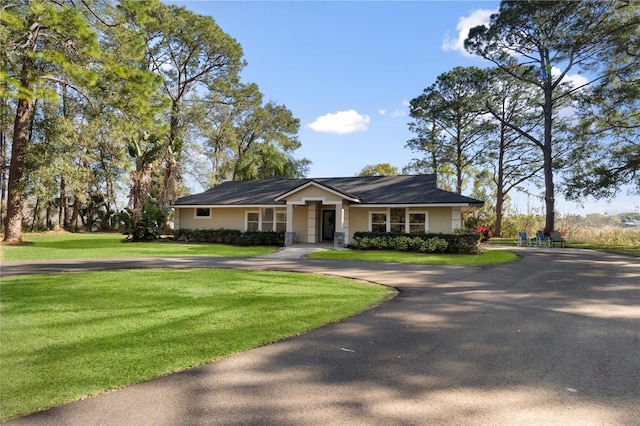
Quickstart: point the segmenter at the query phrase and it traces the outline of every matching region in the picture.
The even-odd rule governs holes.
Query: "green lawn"
[[[2,296],[0,334],[0,357],[2,361],[0,372],[0,421],[22,414],[35,411],[171,373],[304,332],[363,311],[394,293],[390,289],[349,279],[306,274],[225,270],[155,270],[115,271],[22,276],[1,278],[0,289]]]
[[[477,255],[426,254],[383,250],[328,250],[319,252],[310,253],[308,257],[314,259],[349,260],[360,260],[376,262],[411,263],[425,264],[462,265],[479,265],[505,263],[517,260],[518,256],[516,254],[502,250],[486,250],[482,253]]]
[[[640,257],[640,245],[633,246],[627,245],[610,245],[596,244],[577,242],[571,242],[567,245],[572,248],[578,248],[589,249],[598,251],[625,255],[629,256]]]
[[[52,260],[60,259],[93,258],[188,256],[205,256],[220,257],[255,256],[267,254],[277,250],[273,247],[244,247],[219,244],[190,244],[164,241],[148,242],[124,242],[124,235],[115,233],[96,233],[84,234],[62,233],[47,233],[43,234],[25,234],[23,240],[28,243],[21,245],[2,245],[2,259],[6,261]]]
[[[587,249],[616,254],[620,254],[629,256],[640,257],[640,245],[621,245],[599,244],[575,241],[568,241],[566,245],[569,248],[574,248]],[[492,245],[496,245],[517,246],[517,239],[501,238],[493,238],[488,241]]]

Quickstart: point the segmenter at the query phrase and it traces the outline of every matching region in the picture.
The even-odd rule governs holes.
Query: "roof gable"
[[[336,188],[315,181],[315,180],[311,180],[303,183],[299,186],[282,194],[275,198],[275,201],[284,201],[295,194],[300,192],[307,188],[313,186],[338,196],[352,202],[359,202],[359,199],[351,195]]]

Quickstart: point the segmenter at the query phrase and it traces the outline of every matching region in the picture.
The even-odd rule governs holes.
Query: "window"
[[[281,232],[285,232],[286,230],[286,224],[287,220],[286,216],[286,212],[277,212],[276,215],[276,231]]]
[[[271,208],[265,208],[260,211],[261,217],[260,217],[254,221],[258,223],[259,229],[263,232],[277,231],[286,232],[286,212],[279,212]],[[261,220],[258,222],[259,218]]]
[[[274,210],[271,208],[265,208],[264,210],[263,208],[262,225],[261,229],[263,232],[272,231],[273,231],[274,215]]]
[[[386,232],[386,223],[387,217],[386,213],[371,213],[371,231],[374,232]]]
[[[211,216],[211,209],[209,208],[196,208],[195,213],[195,217],[198,218],[210,218]]]
[[[259,225],[260,213],[258,212],[247,212],[246,215],[246,230],[249,231],[258,231],[259,229]]]
[[[390,211],[390,232],[399,232],[403,233],[406,232],[405,228],[405,219],[406,221],[405,212],[405,208],[391,208]]]
[[[409,230],[411,233],[426,232],[427,228],[426,227],[426,213],[409,213]]]

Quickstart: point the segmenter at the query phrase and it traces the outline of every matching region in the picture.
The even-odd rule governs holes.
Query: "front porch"
[[[343,248],[348,244],[349,226],[349,205],[344,203],[340,200],[329,201],[325,200],[305,200],[304,203],[297,204],[293,202],[287,202],[287,221],[285,237],[285,246],[290,246],[296,244],[331,244],[336,248]]]

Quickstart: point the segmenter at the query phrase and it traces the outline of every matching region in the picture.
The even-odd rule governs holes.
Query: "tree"
[[[542,96],[543,133],[542,138],[513,123],[504,123],[535,144],[542,152],[544,170],[546,217],[545,224],[546,230],[554,230],[555,223],[554,145],[559,128],[553,124],[554,114],[563,102],[574,95],[580,87],[570,87],[567,76],[571,70],[587,70],[595,76],[592,82],[601,78],[603,73],[599,55],[607,49],[615,35],[628,24],[611,19],[616,1],[586,0],[578,2],[552,1],[547,2],[527,1],[503,1],[497,14],[492,15],[489,27],[479,26],[471,29],[464,47],[471,53],[477,54],[492,62],[499,68],[524,84],[535,88]]]
[[[204,147],[203,152],[210,161],[207,185],[214,186],[226,180],[249,180],[274,176],[293,177],[305,176],[310,161],[306,159],[296,160],[292,153],[301,146],[297,136],[299,128],[299,121],[286,106],[269,102],[263,105],[262,96],[257,85],[252,83],[229,86],[219,93],[212,93],[204,101],[208,107],[201,118],[199,127]]]
[[[2,97],[8,96],[18,98],[13,129],[11,158],[8,181],[8,194],[4,241],[10,243],[21,242],[23,196],[25,183],[24,162],[29,140],[29,127],[34,109],[34,98],[55,95],[55,91],[46,82],[67,86],[74,84],[85,87],[95,82],[95,74],[88,65],[98,54],[96,33],[83,16],[83,11],[70,1],[32,1],[12,3],[2,8],[0,18],[3,24],[3,30],[0,34],[2,45],[2,63],[7,65],[0,72],[8,87],[2,87]]]
[[[128,151],[129,155],[134,161],[135,166],[131,174],[132,184],[129,196],[129,203],[130,215],[132,218],[132,228],[136,228],[142,213],[143,208],[149,199],[154,171],[158,161],[162,154],[163,147],[157,136],[143,131],[138,138],[132,139],[128,146]]]
[[[357,175],[361,177],[372,176],[397,176],[399,173],[397,168],[388,163],[380,163],[378,164],[365,166]]]
[[[403,174],[436,174],[438,187],[452,191],[455,185],[455,172],[451,166],[448,159],[446,141],[445,135],[440,128],[438,121],[438,111],[434,109],[425,110],[421,108],[419,119],[409,123],[409,129],[418,136],[409,140],[405,146],[415,152],[422,154],[422,158],[416,158],[403,168]],[[428,95],[435,97],[435,92]],[[427,104],[431,102],[427,100]]]
[[[535,147],[525,138],[505,123],[511,123],[531,134],[539,125],[541,120],[535,109],[536,97],[529,88],[525,87],[517,80],[497,69],[487,70],[488,91],[485,101],[488,109],[496,121],[493,134],[489,139],[484,156],[487,165],[491,170],[490,180],[495,188],[495,215],[494,236],[501,236],[502,232],[503,207],[508,194],[519,185],[534,178],[543,167]]]
[[[456,177],[455,193],[462,193],[465,172],[479,161],[483,143],[492,126],[484,117],[486,111],[483,103],[485,79],[484,73],[476,67],[457,67],[438,76],[436,83],[425,89],[421,95],[410,101],[410,116],[417,121],[410,124],[410,129],[418,134],[417,143],[411,144],[413,148],[429,147],[429,153],[433,159],[433,166],[439,168],[444,164],[449,164],[454,168]],[[424,140],[425,145],[421,145]]]
[[[181,179],[180,168],[182,148],[190,123],[186,114],[187,106],[191,100],[197,100],[197,92],[217,91],[224,81],[236,81],[238,73],[244,64],[240,45],[232,38],[221,30],[212,18],[195,14],[182,7],[164,5],[159,0],[123,0],[122,7],[129,15],[131,24],[143,35],[146,45],[146,55],[148,68],[162,77],[164,91],[170,100],[170,107],[166,114],[168,130],[164,137],[165,142],[163,180],[159,202],[161,208],[167,207],[175,200]]]
[[[609,50],[602,52],[601,60],[607,63],[607,73],[592,90],[583,93],[578,111],[580,122],[578,128],[578,135],[587,141],[589,148],[575,153],[572,158],[574,166],[564,194],[569,198],[579,199],[588,194],[597,198],[613,197],[625,183],[632,185],[636,191],[640,191],[640,21],[639,14],[640,8],[638,4],[621,5],[616,8],[614,15],[616,20],[630,23],[624,30],[617,33]]]

